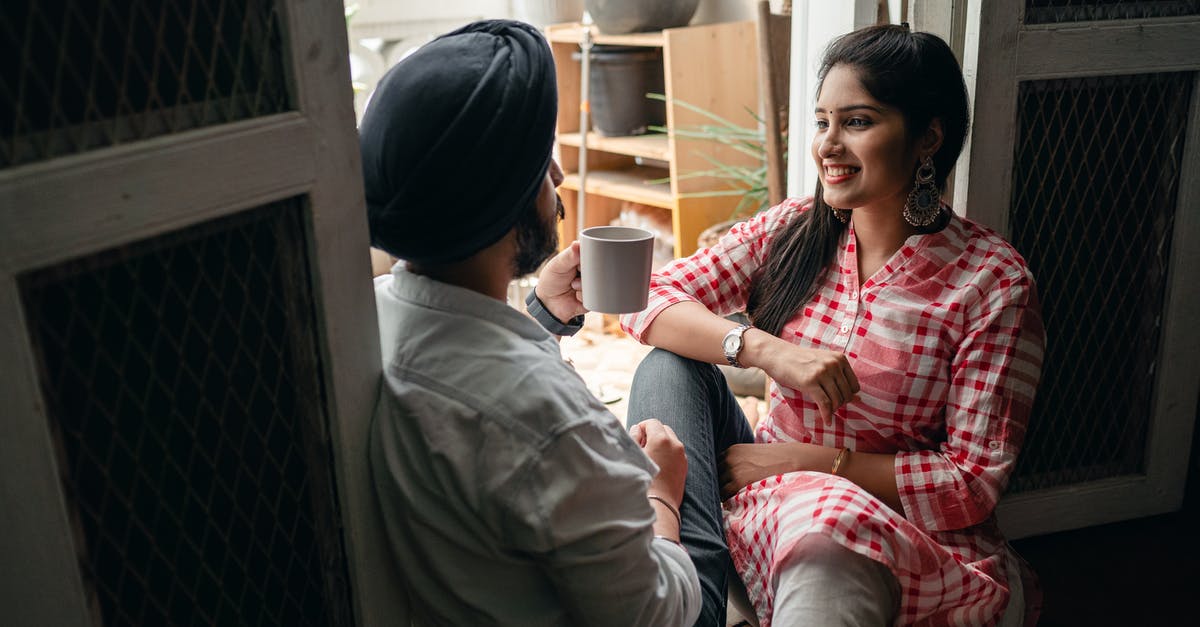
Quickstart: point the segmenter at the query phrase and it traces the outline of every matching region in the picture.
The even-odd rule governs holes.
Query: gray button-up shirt
[[[684,550],[668,541],[653,539],[654,512],[645,496],[651,477],[658,471],[620,424],[589,392],[578,374],[561,357],[557,341],[533,320],[491,297],[409,273],[401,265],[375,281],[386,382],[372,430],[371,466],[391,546],[406,579],[417,624],[460,625],[601,625],[636,626],[692,625],[700,609],[700,590],[694,567]]]

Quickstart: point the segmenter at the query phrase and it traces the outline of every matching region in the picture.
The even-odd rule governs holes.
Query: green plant
[[[710,119],[712,123],[675,128],[676,137],[718,142],[753,158],[755,166],[749,167],[724,163],[706,153],[699,153],[713,168],[684,173],[678,178],[714,178],[723,181],[729,188],[681,194],[686,197],[741,196],[731,215],[732,219],[747,217],[769,207],[765,139],[761,117],[751,110],[746,110],[756,122],[755,128],[741,126],[703,108],[675,98],[672,103]],[[646,98],[668,102],[664,94],[647,93]],[[658,132],[668,132],[665,127],[651,125],[650,130]],[[654,183],[669,182],[668,178],[648,182]]]

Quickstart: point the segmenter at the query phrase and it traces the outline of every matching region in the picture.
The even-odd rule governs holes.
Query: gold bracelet
[[[833,475],[838,475],[838,472],[841,467],[850,453],[850,449],[847,447],[843,447],[838,453],[834,459],[830,473]]]
[[[676,519],[680,529],[682,528],[681,516],[677,509],[672,504],[662,497],[652,494],[647,494],[648,499],[657,501],[664,505],[673,514]]]

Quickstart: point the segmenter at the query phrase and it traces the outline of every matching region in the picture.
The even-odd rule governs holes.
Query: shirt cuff
[[[571,336],[575,334],[582,328],[584,321],[584,315],[576,316],[565,323],[559,320],[547,310],[536,294],[536,289],[531,289],[526,299],[526,307],[529,314],[550,333],[560,336]]]

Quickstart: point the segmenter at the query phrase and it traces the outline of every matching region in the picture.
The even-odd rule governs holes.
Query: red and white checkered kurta
[[[820,472],[791,472],[747,486],[726,503],[727,536],[732,555],[764,626],[771,624],[774,574],[799,540],[809,534],[821,534],[891,568],[902,589],[899,624],[984,625],[997,622],[1008,601],[1008,547],[995,524],[993,512],[1020,450],[1040,371],[1044,338],[1033,280],[1019,254],[996,233],[956,215],[940,233],[913,236],[872,278],[860,280],[852,225],[840,245],[835,271],[828,272],[817,295],[785,326],[780,336],[802,346],[844,352],[861,383],[860,399],[838,410],[833,426],[826,427],[815,404],[792,389],[773,385],[769,413],[757,426],[758,442],[799,441],[866,452],[895,454],[895,474],[904,516],[847,479]],[[669,264],[653,276],[649,308],[624,320],[626,329],[638,339],[661,310],[680,301],[698,301],[720,316],[745,309],[751,280],[777,230],[807,208],[807,201],[789,200],[734,227],[713,247]]]

